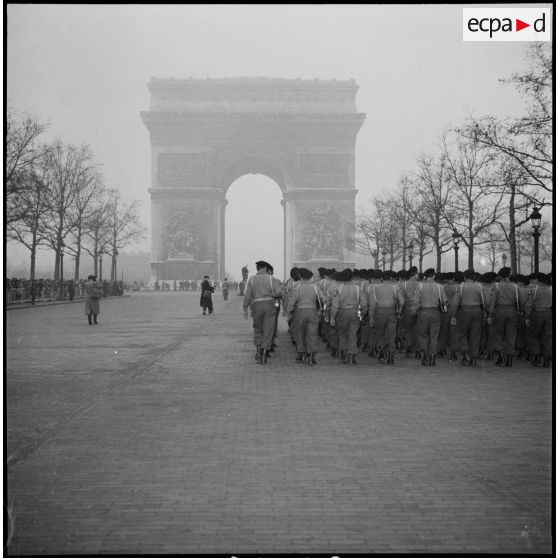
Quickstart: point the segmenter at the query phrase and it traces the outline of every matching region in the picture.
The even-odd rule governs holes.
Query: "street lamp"
[[[59,261],[60,277],[59,276],[60,284],[59,295],[58,299],[61,300],[64,298],[63,276],[64,274],[63,267],[64,249],[65,245],[62,241],[60,245],[59,257]]]
[[[409,254],[409,268],[412,268],[413,264],[413,253],[414,245],[413,241],[411,241],[408,246]]]
[[[537,206],[533,206],[533,211],[529,218],[531,221],[533,230],[534,246],[534,272],[537,273],[539,272],[539,242],[541,221],[542,217]]]
[[[383,248],[382,251],[382,258],[383,272],[385,272],[385,263],[386,257],[388,253],[388,252],[386,248]]]
[[[458,270],[458,257],[459,243],[461,236],[457,231],[456,229],[452,235],[454,245],[455,257],[455,272],[459,271]]]

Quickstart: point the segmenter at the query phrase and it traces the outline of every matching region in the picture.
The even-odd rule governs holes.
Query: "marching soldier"
[[[495,286],[492,299],[490,304],[488,322],[494,324],[494,334],[495,348],[498,353],[498,358],[495,365],[511,367],[513,363],[513,358],[515,352],[518,320],[525,302],[525,296],[518,286],[510,281],[510,275],[511,269],[508,267],[504,267],[499,270],[498,275],[500,280]]]
[[[482,286],[474,281],[476,275],[473,269],[468,269],[464,274],[464,282],[458,286],[456,292],[451,301],[449,312],[451,323],[457,329],[460,348],[463,352],[461,364],[467,366],[476,366],[480,350],[480,343],[482,322],[483,316],[486,310]]]
[[[325,293],[326,297],[325,312],[324,320],[328,322],[328,342],[331,349],[331,356],[335,358],[339,356],[339,336],[338,331],[335,325],[335,321],[331,323],[333,301],[342,282],[343,275],[342,272],[333,271],[332,276],[332,280]]]
[[[300,362],[306,362],[310,365],[316,364],[315,356],[317,351],[318,337],[318,328],[321,310],[325,297],[311,281],[313,275],[312,271],[302,267],[299,271],[301,278],[296,287],[292,290],[292,294],[289,298],[285,311],[287,316],[292,316],[292,320],[295,324],[297,356],[296,360]]]
[[[435,271],[432,267],[424,272],[425,282],[418,284],[417,291],[417,343],[422,356],[421,364],[428,366],[435,366],[435,358],[438,351],[438,341],[440,332],[441,314],[447,311],[448,300],[445,291],[442,286],[434,281],[435,277]]]
[[[483,316],[481,332],[481,353],[482,357],[492,361],[494,350],[494,338],[493,325],[488,323],[488,311],[490,307],[494,289],[494,285],[496,277],[496,273],[492,272],[485,272],[480,278],[486,310]]]
[[[320,279],[316,284],[319,291],[322,295],[322,300],[323,302],[320,320],[319,333],[325,342],[328,350],[331,350],[330,339],[330,328],[328,315],[329,311],[328,302],[328,292],[330,287],[335,284],[332,277],[334,270],[327,269],[323,268]]]
[[[254,334],[254,344],[256,348],[256,361],[264,365],[269,357],[275,328],[276,307],[273,299],[281,297],[281,283],[275,278],[268,274],[269,264],[264,261],[257,261],[256,265],[257,273],[248,280],[243,302],[244,318],[248,320],[248,307],[252,311]]]
[[[377,336],[377,332],[375,328],[369,326],[369,318],[368,316],[368,345],[369,349],[368,356],[371,357],[375,357],[379,355],[378,341]],[[376,286],[382,283],[383,272],[378,269],[372,269],[369,274],[370,280],[369,278],[370,283],[367,290],[367,299],[368,299],[370,291]]]
[[[540,366],[549,367],[552,358],[553,340],[553,314],[552,309],[553,301],[551,284],[546,284],[546,278],[545,274],[539,273],[534,273],[529,276],[531,283],[531,287],[525,305],[525,324],[527,327],[527,346],[533,357],[532,361],[534,366]]]
[[[344,362],[354,365],[356,362],[358,331],[360,326],[361,308],[367,305],[365,294],[358,284],[352,282],[353,274],[352,270],[347,268],[342,273],[342,283],[339,287],[335,296],[333,297],[330,322],[333,327],[337,327],[337,331],[339,339],[339,349]]]
[[[292,321],[292,317],[287,316],[285,310],[288,305],[293,292],[300,280],[300,273],[298,268],[294,267],[290,270],[289,277],[282,286],[283,306],[283,316],[287,319],[288,327],[289,334],[294,345],[296,342],[296,335],[294,329],[294,325]]]
[[[404,303],[403,307],[402,320],[406,356],[411,356],[415,354],[416,346],[416,330],[417,308],[416,294],[418,283],[418,270],[416,266],[412,266],[407,273],[406,279],[402,285],[402,290],[404,298]]]
[[[390,364],[394,364],[394,354],[396,347],[396,332],[397,324],[402,312],[405,301],[403,293],[396,283],[397,274],[392,271],[387,271],[383,273],[383,282],[378,284],[371,284],[368,294],[367,301],[369,321],[370,327],[375,330],[376,338],[376,343],[380,350],[378,361]]]

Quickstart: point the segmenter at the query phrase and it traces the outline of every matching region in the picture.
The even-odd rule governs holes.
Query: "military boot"
[[[421,365],[426,366],[430,366],[430,361],[426,353],[426,352],[421,350],[420,353],[422,356],[421,361]]]
[[[386,363],[389,365],[393,365],[394,363],[394,353],[392,352],[388,352],[387,359]]]
[[[345,364],[347,363],[347,356],[345,351],[341,350],[340,349],[339,354],[340,358],[342,363]]]
[[[508,367],[512,367],[513,363],[513,355],[509,354],[507,355],[506,356],[506,361],[505,366]]]
[[[352,365],[356,365],[357,364],[355,356],[355,354],[348,354],[348,364]]]
[[[315,358],[315,352],[311,353],[309,353],[310,360],[309,363],[311,365],[316,365],[317,363],[316,359]]]
[[[297,354],[296,361],[300,362],[304,362],[305,360],[305,353],[299,351]]]

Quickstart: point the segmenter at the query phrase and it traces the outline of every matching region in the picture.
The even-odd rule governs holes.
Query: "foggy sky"
[[[310,79],[355,79],[360,88],[356,98],[357,110],[368,115],[357,137],[356,166],[357,209],[368,206],[371,197],[396,186],[401,175],[413,168],[417,155],[436,151],[437,139],[445,126],[461,124],[468,115],[516,116],[524,111],[523,101],[514,88],[498,82],[525,67],[526,42],[462,42],[462,6],[454,5],[95,5],[7,5],[7,99],[9,109],[32,113],[51,124],[48,136],[60,136],[66,143],[90,145],[110,187],[119,188],[125,200],[141,199],[143,222],[150,224],[150,147],[148,133],[138,113],[149,108],[148,81],[152,78],[213,78],[255,76]],[[267,178],[251,175],[239,179],[227,193],[227,270],[238,276],[241,267],[258,259],[272,261],[278,275],[283,276],[282,213],[279,188]],[[245,222],[250,215],[250,247],[238,228]],[[145,243],[129,247],[127,251],[150,250],[149,234]],[[525,4],[533,7],[551,4]]]

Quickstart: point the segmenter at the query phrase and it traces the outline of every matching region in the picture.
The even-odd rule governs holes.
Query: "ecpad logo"
[[[550,8],[463,8],[463,41],[551,41],[550,25],[552,21]]]

